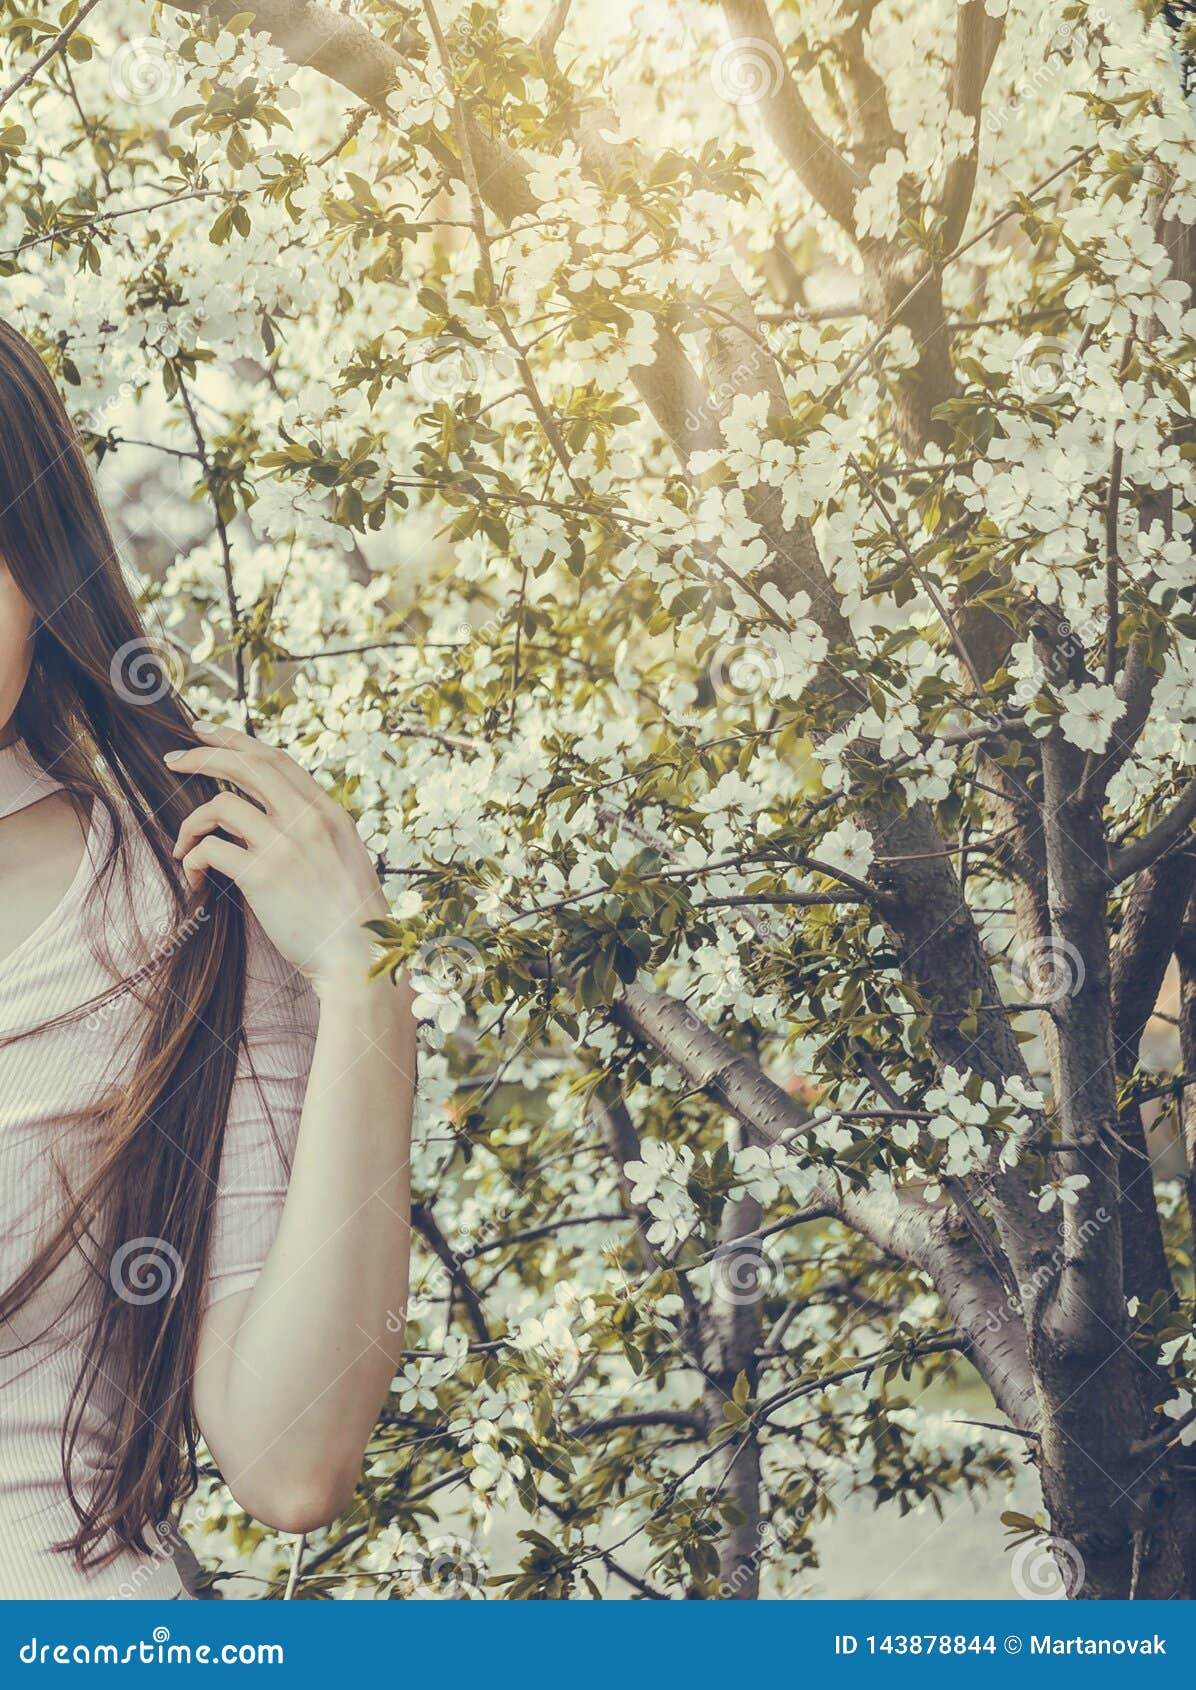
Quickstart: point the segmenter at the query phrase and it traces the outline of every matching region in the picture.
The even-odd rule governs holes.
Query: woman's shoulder
[[[63,788],[50,788],[30,804],[4,817],[4,826],[0,833],[0,862],[4,863],[6,894],[14,884],[12,875],[15,868],[26,865],[35,875],[52,877],[64,866],[79,867],[90,829],[87,815]]]

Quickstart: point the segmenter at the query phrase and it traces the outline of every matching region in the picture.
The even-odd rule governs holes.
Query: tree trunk
[[[758,1374],[756,1351],[760,1344],[763,1299],[767,1293],[768,1264],[758,1241],[745,1238],[759,1228],[762,1210],[756,1200],[746,1195],[725,1204],[720,1227],[720,1252],[711,1270],[712,1301],[707,1311],[706,1406],[711,1439],[716,1442],[729,1431],[724,1411],[741,1375],[746,1378],[750,1395],[755,1397]],[[755,1599],[759,1596],[760,1568],[764,1546],[761,1516],[761,1460],[759,1440],[754,1431],[734,1438],[714,1462],[715,1482],[724,1500],[731,1505],[732,1521],[719,1540],[719,1595],[724,1599]],[[745,1131],[736,1126],[734,1148],[742,1148],[748,1140]]]

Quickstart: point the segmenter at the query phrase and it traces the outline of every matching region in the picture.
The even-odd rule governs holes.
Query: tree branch
[[[311,67],[372,106],[383,107],[401,66],[421,73],[425,68],[424,41],[413,25],[404,26],[395,48],[377,36],[367,24],[311,0],[254,0],[250,9],[239,0],[161,0],[166,7],[200,18],[209,14],[223,22],[252,9],[251,30],[268,35],[295,67]],[[480,190],[488,205],[507,221],[539,208],[528,184],[528,168],[507,146],[491,137],[471,116],[467,119],[471,149],[477,163]],[[463,166],[451,147],[433,133],[427,141],[447,172],[460,179]]]
[[[973,138],[968,151],[949,165],[942,194],[943,240],[948,251],[957,244],[962,234],[971,205],[978,165],[982,96],[1004,29],[1004,17],[991,18],[983,0],[965,0],[956,13],[956,57],[952,75],[951,104],[953,109],[973,121]]]
[[[86,0],[71,20],[54,36],[32,64],[12,81],[0,94],[0,111],[23,89],[28,85],[42,68],[64,50],[71,38],[101,0]]]
[[[428,1205],[420,1200],[412,1204],[411,1222],[444,1267],[454,1288],[460,1296],[464,1309],[477,1338],[482,1342],[490,1342],[491,1336],[481,1299],[435,1220]]]
[[[1159,860],[1183,839],[1196,816],[1196,779],[1192,779],[1166,815],[1143,835],[1109,856],[1109,878],[1112,884],[1118,884]]]
[[[1138,1062],[1142,1035],[1157,1002],[1196,875],[1196,863],[1190,855],[1178,852],[1145,870],[1136,880],[1124,902],[1120,934],[1111,954],[1114,1055],[1119,1075],[1131,1075]],[[1136,1295],[1145,1306],[1159,1290],[1171,1300],[1174,1294],[1153,1187],[1153,1171],[1147,1146],[1140,1097],[1129,1099],[1120,1109],[1118,1129],[1122,1143],[1119,1167],[1124,1275],[1127,1295]]]
[[[935,1211],[906,1191],[859,1190],[839,1183],[828,1169],[810,1197],[888,1254],[922,1268],[933,1280],[958,1329],[970,1339],[972,1359],[1004,1411],[1019,1425],[1034,1425],[1038,1416],[1021,1318],[996,1275],[971,1242],[955,1237],[948,1211]],[[614,1020],[673,1064],[693,1086],[726,1108],[760,1143],[784,1143],[810,1126],[809,1112],[765,1074],[755,1061],[732,1048],[680,1001],[634,984],[627,989],[612,1011]]]
[[[855,194],[862,185],[841,153],[819,127],[801,96],[789,71],[765,0],[723,0],[723,9],[731,38],[763,42],[775,71],[757,108],[778,150],[813,198],[852,238],[856,238],[854,210]]]

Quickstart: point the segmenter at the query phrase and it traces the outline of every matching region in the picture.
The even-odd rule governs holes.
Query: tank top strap
[[[17,741],[0,747],[0,820],[25,808],[61,789],[61,783],[38,766],[21,741]]]

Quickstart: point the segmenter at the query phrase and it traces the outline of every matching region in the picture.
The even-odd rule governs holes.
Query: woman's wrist
[[[322,1009],[341,1007],[391,1016],[408,1014],[414,997],[404,974],[394,979],[388,974],[372,976],[370,971],[375,959],[372,947],[366,946],[362,951],[349,950],[326,962],[310,975],[310,983]]]

